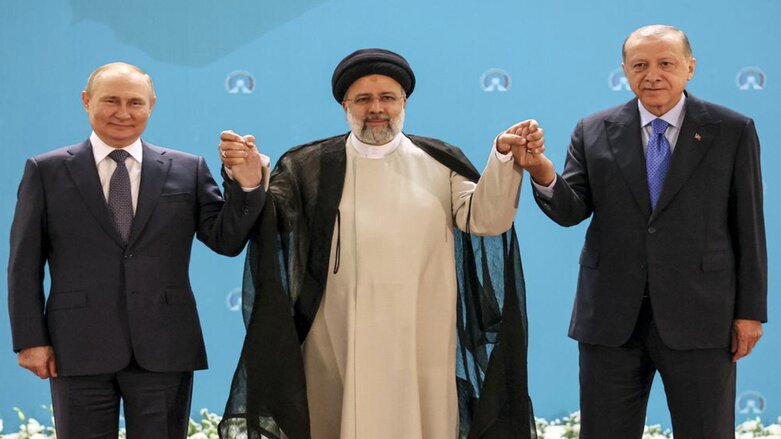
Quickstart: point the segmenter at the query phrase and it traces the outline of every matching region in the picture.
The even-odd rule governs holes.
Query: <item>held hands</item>
[[[750,354],[762,335],[762,326],[761,322],[754,320],[736,319],[733,323],[732,339],[731,344],[731,352],[733,353],[732,362],[736,362],[741,358]]]
[[[232,178],[239,183],[242,188],[253,188],[261,185],[262,177],[262,156],[258,150],[255,143],[255,137],[252,135],[241,136],[229,130],[221,132],[220,139],[221,140],[218,149],[223,166],[228,170],[230,170]]]
[[[501,153],[505,154],[512,151],[514,160],[516,164],[529,172],[533,180],[538,184],[546,186],[553,182],[555,175],[554,165],[544,154],[545,148],[543,131],[536,120],[530,119],[513,125],[497,137],[497,150]]]
[[[53,378],[58,377],[53,348],[50,346],[38,346],[21,350],[18,354],[18,365],[29,370],[42,379]]]

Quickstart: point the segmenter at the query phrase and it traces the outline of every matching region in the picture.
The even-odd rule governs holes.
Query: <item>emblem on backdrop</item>
[[[226,297],[226,305],[229,311],[241,311],[242,307],[242,288],[235,288],[228,293]]]
[[[630,90],[629,84],[627,79],[622,68],[617,68],[610,73],[608,79],[608,84],[611,90],[614,91]]]
[[[737,410],[740,415],[755,416],[762,414],[765,408],[765,399],[759,392],[753,391],[747,391],[738,396],[737,401]]]
[[[255,88],[255,79],[248,71],[233,71],[226,78],[225,85],[229,94],[236,94],[240,93],[244,94],[248,94],[253,92]]]
[[[483,73],[480,80],[480,84],[484,92],[495,92],[493,91],[505,92],[510,88],[511,82],[511,77],[506,71],[496,68],[491,68]]]
[[[766,77],[763,71],[756,67],[745,67],[739,71],[736,77],[736,83],[739,90],[749,91],[750,90],[760,90],[764,89],[766,81]]]

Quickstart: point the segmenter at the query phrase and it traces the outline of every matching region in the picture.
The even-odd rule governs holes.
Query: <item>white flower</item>
[[[549,425],[545,430],[544,435],[542,439],[560,439],[564,438],[564,434],[566,433],[566,427],[561,425]]]
[[[188,437],[188,439],[209,439],[207,435],[205,433],[201,432],[198,432]]]
[[[27,422],[27,427],[26,429],[28,433],[34,436],[36,434],[40,433],[44,431],[45,427],[39,423],[40,422],[33,418],[30,418]]]
[[[758,417],[757,419],[748,420],[744,422],[738,426],[737,431],[742,432],[760,432],[762,427],[761,422]]]

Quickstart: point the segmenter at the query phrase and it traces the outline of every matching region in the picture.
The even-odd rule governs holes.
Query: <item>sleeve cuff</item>
[[[512,155],[512,151],[510,151],[506,153],[502,153],[498,151],[497,146],[497,142],[498,136],[494,140],[492,148],[496,157],[501,163],[505,163],[511,161],[513,157]]]
[[[262,178],[261,184],[253,187],[241,187],[242,191],[247,192],[251,192],[263,186],[268,186],[264,182],[268,180],[268,170],[270,166],[270,159],[268,156],[261,154]],[[223,166],[224,171],[227,176],[231,181],[235,181],[231,169]]]
[[[544,186],[537,183],[532,179],[531,180],[534,187],[539,196],[544,199],[549,200],[553,198],[554,189],[553,189],[557,181],[558,175],[554,175],[554,179],[548,186]]]

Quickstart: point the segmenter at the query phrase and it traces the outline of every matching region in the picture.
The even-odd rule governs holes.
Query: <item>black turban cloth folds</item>
[[[383,49],[360,49],[345,57],[337,66],[332,77],[332,91],[336,100],[340,103],[344,100],[345,93],[354,82],[362,77],[375,74],[387,76],[397,81],[402,87],[407,97],[411,95],[415,86],[415,76],[407,61],[401,56],[393,52]]]

